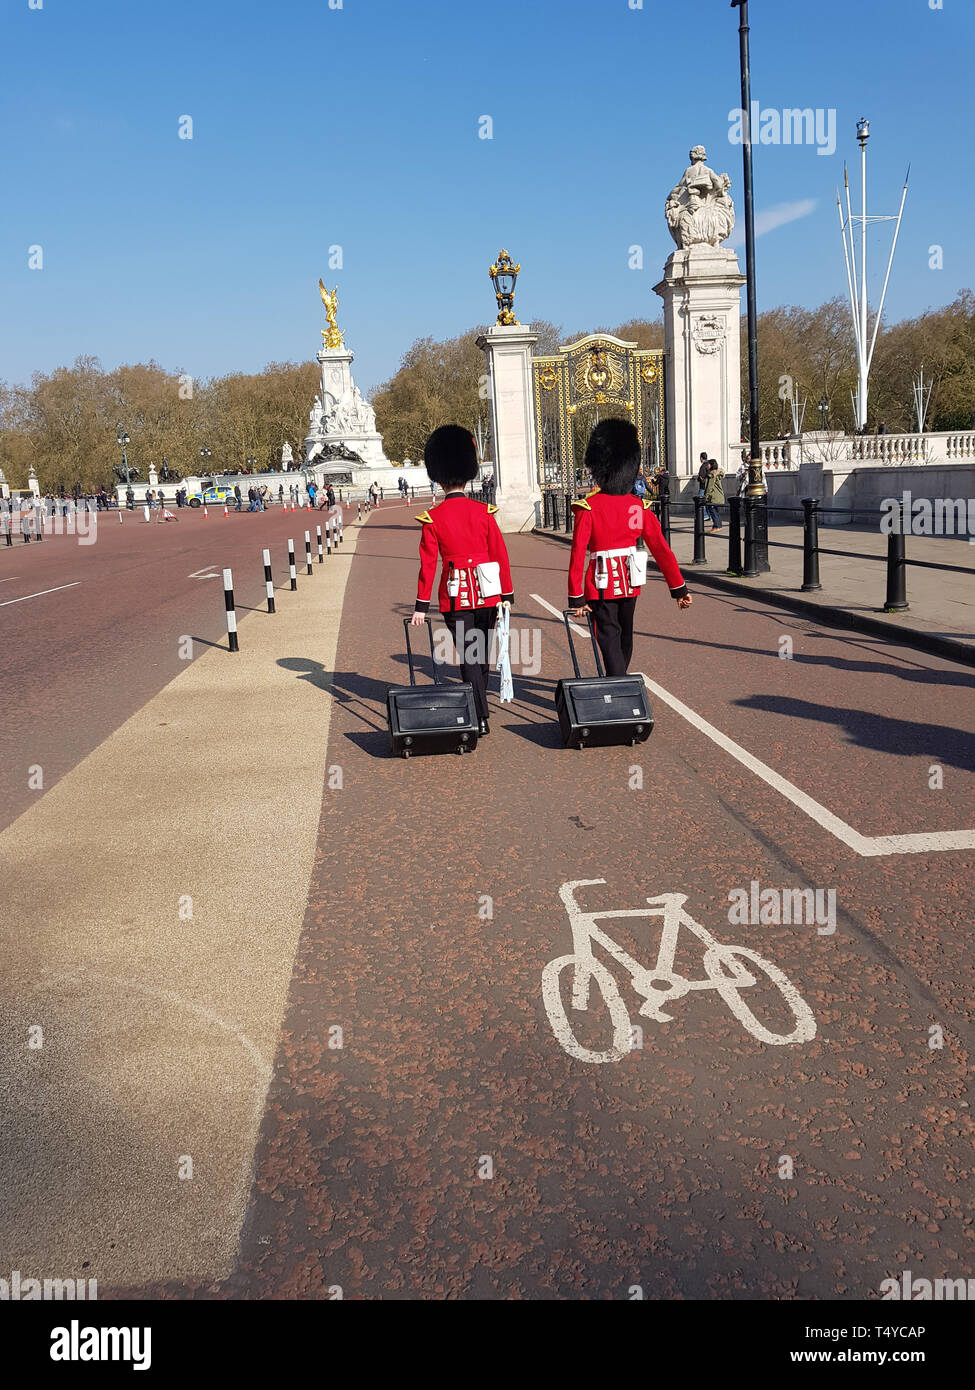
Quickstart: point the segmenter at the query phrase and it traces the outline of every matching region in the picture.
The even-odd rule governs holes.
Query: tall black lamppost
[[[743,145],[743,189],[745,209],[747,332],[749,392],[749,480],[744,494],[751,504],[746,506],[746,550],[744,571],[746,575],[768,569],[767,514],[767,491],[763,476],[760,444],[757,331],[757,304],[755,270],[755,243],[752,148],[748,0],[731,0],[731,8],[740,8],[739,33]],[[749,558],[749,538],[754,552]]]
[[[130,442],[130,438],[127,433],[120,424],[117,427],[117,443],[122,448],[123,464],[127,489],[131,487],[130,471],[127,459],[127,447]]]
[[[255,456],[249,455],[246,461],[248,471],[251,471],[256,465],[258,461]]]
[[[820,427],[822,431],[826,431],[826,424],[829,408],[829,402],[823,396],[818,403],[818,408],[820,415]]]
[[[205,480],[208,475],[208,466],[207,462],[212,456],[212,452],[206,447],[202,447],[199,452],[202,461],[201,468],[201,485],[205,483]],[[204,485],[203,492],[207,491]]]

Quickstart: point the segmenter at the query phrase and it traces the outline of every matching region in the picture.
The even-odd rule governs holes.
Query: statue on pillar
[[[729,193],[732,179],[726,174],[718,174],[707,165],[705,146],[697,145],[689,151],[690,164],[679,182],[671,191],[666,200],[665,214],[668,227],[678,247],[685,250],[696,243],[717,247],[730,236],[735,224],[734,205]]]

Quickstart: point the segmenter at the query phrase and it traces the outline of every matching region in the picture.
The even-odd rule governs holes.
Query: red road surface
[[[214,1296],[381,1297],[625,1298],[635,1283],[650,1297],[876,1298],[880,1282],[907,1269],[932,1278],[972,1276],[971,1123],[967,1098],[973,850],[868,858],[856,854],[667,706],[655,701],[656,731],[642,748],[563,751],[551,708],[554,681],[569,671],[563,631],[534,595],[562,608],[567,551],[541,538],[512,537],[517,627],[536,631],[542,670],[515,678],[516,701],[492,714],[492,733],[470,757],[391,759],[384,730],[385,686],[404,680],[400,619],[412,608],[417,527],[395,504],[370,518],[352,569],[335,672],[324,673],[334,704],[328,762],[343,765],[344,789],[324,793],[319,852],[260,1142],[239,1270]],[[975,753],[970,727],[972,674],[951,664],[706,590],[681,615],[656,581],[639,602],[634,667],[865,836],[973,829]],[[60,543],[3,556],[25,593],[80,577],[78,590],[0,610],[16,690],[5,719],[4,776],[21,802],[10,754],[63,771],[178,670],[177,636],[219,640],[223,625],[219,584],[186,577],[201,566],[233,564],[242,603],[260,602],[262,538],[280,543],[303,522],[273,514],[108,535],[85,557]],[[596,948],[641,1045],[605,1064],[579,1061],[558,1041],[541,990],[546,963],[573,951],[559,886],[574,880],[606,880],[578,891],[590,910],[637,910],[656,894],[686,894],[686,912],[719,943],[747,948],[784,973],[816,1020],[811,1041],[773,1046],[743,1025],[740,1004],[780,1036],[795,1023],[782,992],[760,969],[750,990],[702,989],[672,999],[666,1020],[639,1014],[648,988]],[[836,893],[836,928],[729,920],[729,893],[752,884]],[[565,969],[561,1005],[582,1049],[607,1050],[614,1023],[594,986],[587,1013],[572,1009]],[[651,974],[661,930],[647,919],[616,918],[601,927]],[[684,929],[673,970],[706,983],[703,946]],[[793,639],[792,660],[779,658],[782,637]]]

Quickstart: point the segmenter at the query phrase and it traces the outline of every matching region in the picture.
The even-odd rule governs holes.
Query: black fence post
[[[741,535],[741,498],[737,496],[728,497],[729,518],[728,574],[740,576],[743,567],[742,562]]]
[[[804,498],[801,503],[804,510],[803,529],[803,580],[801,588],[803,592],[818,590],[822,588],[820,580],[818,532],[818,512],[820,504],[818,499]]]
[[[743,500],[744,506],[744,561],[741,571],[741,577],[757,577],[759,572],[756,540],[756,499],[746,495]]]
[[[659,500],[659,518],[663,537],[669,546],[671,543],[670,499],[668,494],[662,494]]]
[[[564,531],[571,534],[572,528],[572,511],[571,504],[573,499],[571,493],[565,493],[565,518]]]
[[[904,531],[904,507],[902,501],[898,501],[893,520],[893,528],[888,537],[887,574],[886,598],[883,611],[888,613],[906,611],[909,607],[906,592],[906,557]]]
[[[704,529],[704,503],[703,498],[695,496],[693,500],[694,510],[694,551],[691,565],[706,564],[705,534]]]

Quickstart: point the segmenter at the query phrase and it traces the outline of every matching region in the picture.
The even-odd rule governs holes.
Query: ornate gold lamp
[[[517,277],[521,268],[520,264],[514,264],[506,250],[502,249],[495,264],[490,265],[489,273],[495,288],[499,311],[497,321],[498,325],[509,326],[519,324],[513,313],[513,301]]]

